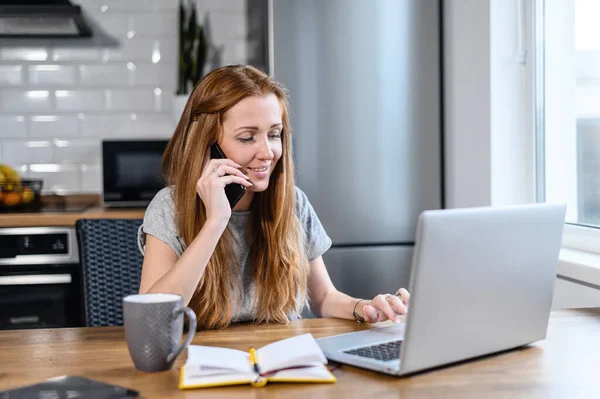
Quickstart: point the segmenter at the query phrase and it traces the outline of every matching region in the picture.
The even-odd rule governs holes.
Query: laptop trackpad
[[[405,329],[406,322],[401,324],[379,327],[368,330],[345,334],[318,339],[317,341],[324,351],[337,351],[372,345],[377,343],[404,339]]]

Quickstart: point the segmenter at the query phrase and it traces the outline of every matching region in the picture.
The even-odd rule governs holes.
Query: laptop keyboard
[[[344,351],[344,353],[365,357],[374,359],[384,361],[396,360],[400,358],[400,353],[402,345],[403,340],[398,340],[380,344]]]

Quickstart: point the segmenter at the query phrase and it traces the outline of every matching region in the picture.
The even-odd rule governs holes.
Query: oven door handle
[[[35,275],[26,275],[4,276],[0,276],[0,286],[27,285],[37,285],[58,284],[62,284],[71,283],[72,279],[71,274],[39,274]]]

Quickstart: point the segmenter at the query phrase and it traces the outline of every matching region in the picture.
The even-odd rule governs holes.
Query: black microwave
[[[165,187],[165,183],[161,176],[161,159],[169,140],[134,140],[130,141],[114,140],[102,140],[102,162],[103,182],[102,201],[104,206],[123,207],[132,207],[147,206],[158,191]]]

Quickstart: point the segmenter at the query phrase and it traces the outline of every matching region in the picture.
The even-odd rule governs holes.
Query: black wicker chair
[[[103,326],[123,326],[122,298],[128,295],[138,293],[140,281],[143,258],[138,248],[137,241],[138,228],[142,223],[142,219],[81,219],[76,222],[76,228],[82,269],[86,325],[90,327]]]

